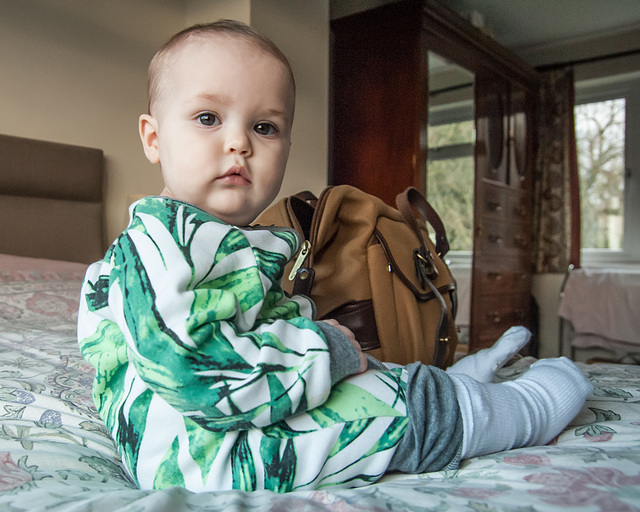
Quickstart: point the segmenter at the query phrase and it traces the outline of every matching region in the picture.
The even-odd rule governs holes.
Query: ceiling
[[[562,63],[625,52],[640,50],[640,0],[435,0],[469,20],[481,21],[484,29],[500,43],[534,66]],[[331,17],[336,18],[373,8],[398,0],[330,0]]]
[[[590,38],[609,33],[637,27],[640,22],[640,2],[636,0],[527,0],[447,0],[444,4],[466,17],[474,10],[485,18],[486,26],[496,39],[504,45],[512,49],[520,49],[558,41],[580,38]]]
[[[544,61],[554,58],[554,50],[564,47],[582,45],[583,51],[596,52],[600,50],[612,51],[613,45],[597,45],[594,49],[588,50],[589,42],[606,39],[619,38],[620,49],[626,51],[640,48],[640,0],[438,0],[443,4],[456,11],[468,20],[475,18],[484,22],[484,28],[500,43],[534,64],[539,65],[549,63]],[[634,33],[636,37],[627,37]]]

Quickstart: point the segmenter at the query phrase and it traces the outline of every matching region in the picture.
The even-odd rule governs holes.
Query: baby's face
[[[173,62],[153,116],[141,116],[140,127],[146,155],[154,163],[160,162],[165,185],[162,195],[192,203],[228,223],[243,226],[255,219],[275,198],[281,186],[291,142],[291,128],[294,106],[293,84],[284,64],[270,54],[237,38],[211,36],[193,40],[177,52],[178,58]]]

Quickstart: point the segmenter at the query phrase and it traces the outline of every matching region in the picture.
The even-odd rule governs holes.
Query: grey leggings
[[[406,367],[408,373],[407,396],[407,404],[410,422],[404,435],[401,440],[387,470],[413,474],[446,469],[452,469],[458,467],[463,434],[463,424],[453,384],[445,372],[437,368],[416,363],[412,363]]]

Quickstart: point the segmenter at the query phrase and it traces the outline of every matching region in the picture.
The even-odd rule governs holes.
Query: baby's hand
[[[331,325],[339,330],[348,338],[351,343],[356,349],[358,353],[360,360],[360,367],[358,373],[362,373],[367,370],[368,366],[368,361],[362,350],[360,345],[356,339],[354,334],[351,330],[334,319],[321,320]]]

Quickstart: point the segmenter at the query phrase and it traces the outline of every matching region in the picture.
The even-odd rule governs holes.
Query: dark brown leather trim
[[[363,351],[373,350],[381,347],[376,326],[373,304],[371,300],[361,300],[347,303],[335,309],[327,314],[323,319],[334,319],[351,330],[360,344]]]
[[[313,286],[315,278],[315,273],[314,269],[310,268],[302,267],[296,273],[293,290],[293,295],[302,295],[307,297],[311,297],[311,293]]]

